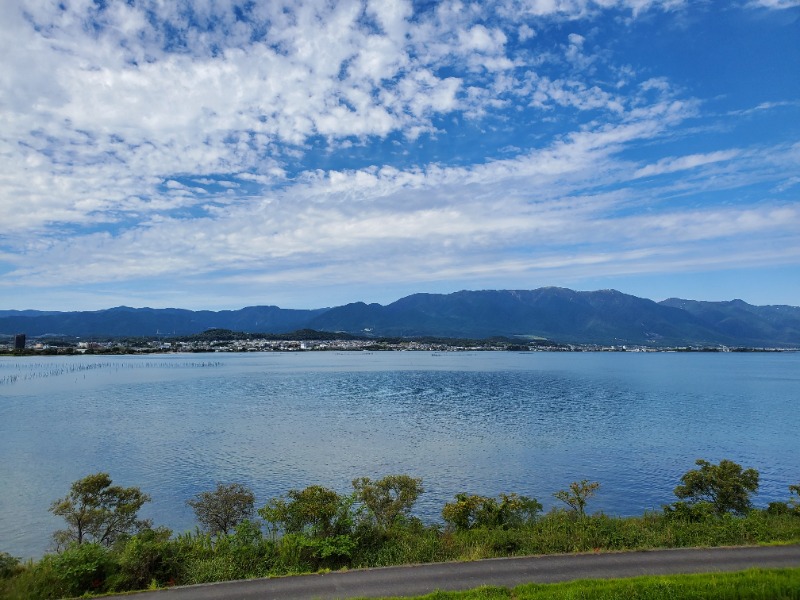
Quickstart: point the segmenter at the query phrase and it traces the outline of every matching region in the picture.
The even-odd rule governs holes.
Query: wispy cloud
[[[660,159],[657,163],[645,166],[635,172],[634,177],[647,177],[691,169],[701,166],[730,160],[736,157],[740,153],[736,150],[726,150],[703,154],[696,154],[678,157],[671,157]]]
[[[72,285],[126,285],[206,281],[211,295],[227,283],[289,286],[319,278],[345,285],[357,281],[474,281],[547,272],[678,270],[689,261],[718,265],[714,250],[746,234],[751,256],[765,256],[757,241],[784,239],[784,248],[796,248],[800,225],[795,196],[800,150],[786,139],[679,144],[704,117],[707,102],[633,57],[615,54],[618,43],[603,37],[603,26],[625,33],[654,19],[686,14],[692,8],[683,0],[498,0],[474,5],[451,0],[424,7],[408,1],[194,2],[67,3],[13,0],[0,7],[0,227],[0,290],[57,289]],[[736,118],[798,109],[795,99],[775,97],[745,110],[716,112],[714,118],[730,129]],[[797,2],[762,0],[746,6],[784,11]],[[740,200],[715,198],[735,191]]]
[[[751,6],[768,8],[771,9],[786,9],[800,7],[800,0],[751,0],[750,3]]]

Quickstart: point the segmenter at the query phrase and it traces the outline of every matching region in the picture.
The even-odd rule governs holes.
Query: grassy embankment
[[[485,587],[463,592],[437,592],[411,600],[653,600],[728,600],[800,600],[800,568],[764,570],[756,569],[733,573],[637,577],[628,579],[588,580],[554,584],[525,584],[512,589],[501,587]]]
[[[800,516],[793,514],[773,514],[756,508],[743,516],[713,515],[692,519],[664,512],[624,518],[601,515],[579,516],[572,512],[553,511],[521,526],[458,530],[426,525],[412,518],[383,529],[357,523],[350,534],[324,537],[290,534],[274,539],[249,522],[241,523],[232,534],[213,537],[199,532],[174,536],[166,529],[149,530],[122,540],[110,548],[94,544],[82,544],[24,565],[10,565],[0,583],[0,598],[56,598],[198,583],[312,572],[329,569],[354,568],[443,561],[460,561],[503,556],[575,552],[800,542]],[[755,589],[781,589],[771,575],[747,575]],[[533,594],[537,587],[526,586],[500,597],[539,598]],[[598,597],[591,587],[585,594],[567,586],[560,598]],[[797,597],[784,595],[738,596],[720,592],[716,597]],[[690,597],[678,592],[670,596],[645,595],[641,598]],[[650,588],[670,591],[655,578]],[[622,597],[613,586],[607,597]],[[798,573],[794,573],[791,580],[798,590]],[[652,594],[646,585],[641,594]]]
[[[391,475],[375,481],[365,477],[353,481],[353,493],[345,496],[321,486],[310,486],[273,499],[257,511],[263,522],[252,521],[254,494],[242,484],[221,485],[188,501],[205,530],[174,536],[171,531],[137,519],[136,512],[150,498],[137,488],[114,487],[107,472],[90,475],[73,483],[68,496],[55,502],[50,511],[65,518],[69,527],[53,534],[62,551],[23,565],[6,553],[0,553],[0,597],[36,600],[331,570],[541,554],[800,542],[800,485],[790,485],[790,502],[772,502],[767,509],[753,508],[749,497],[758,489],[758,472],[724,459],[717,465],[698,459],[699,468],[687,472],[674,492],[680,501],[639,517],[611,517],[601,514],[587,515],[584,506],[600,485],[584,479],[553,495],[571,508],[541,515],[542,506],[535,498],[503,493],[498,499],[462,493],[441,509],[445,525],[425,524],[410,513],[423,488],[421,480],[405,475]]]

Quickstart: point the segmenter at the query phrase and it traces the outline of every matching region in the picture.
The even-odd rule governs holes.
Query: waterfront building
[[[16,334],[14,340],[14,350],[24,350],[26,345],[26,334]]]

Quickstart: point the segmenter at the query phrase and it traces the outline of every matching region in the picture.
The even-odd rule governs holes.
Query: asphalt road
[[[484,585],[512,586],[533,582],[546,583],[591,578],[615,578],[632,576],[743,570],[754,567],[772,568],[787,567],[800,567],[800,545],[787,546],[657,550],[652,551],[562,555],[498,559],[461,563],[443,563],[338,572],[326,574],[251,580],[181,587],[154,592],[146,592],[132,596],[138,600],[215,600],[274,599],[289,600],[421,595],[438,590],[465,590]]]

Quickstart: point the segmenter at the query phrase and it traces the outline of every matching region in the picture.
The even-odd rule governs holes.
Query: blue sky
[[[656,300],[673,296],[703,300],[743,299],[754,304],[800,304],[800,0],[669,0],[305,1],[5,0],[0,12],[0,309],[91,310],[120,305],[221,309],[263,304],[310,309],[360,300],[387,303],[413,292],[445,293],[465,289],[529,289],[551,285],[583,290],[610,288]]]

